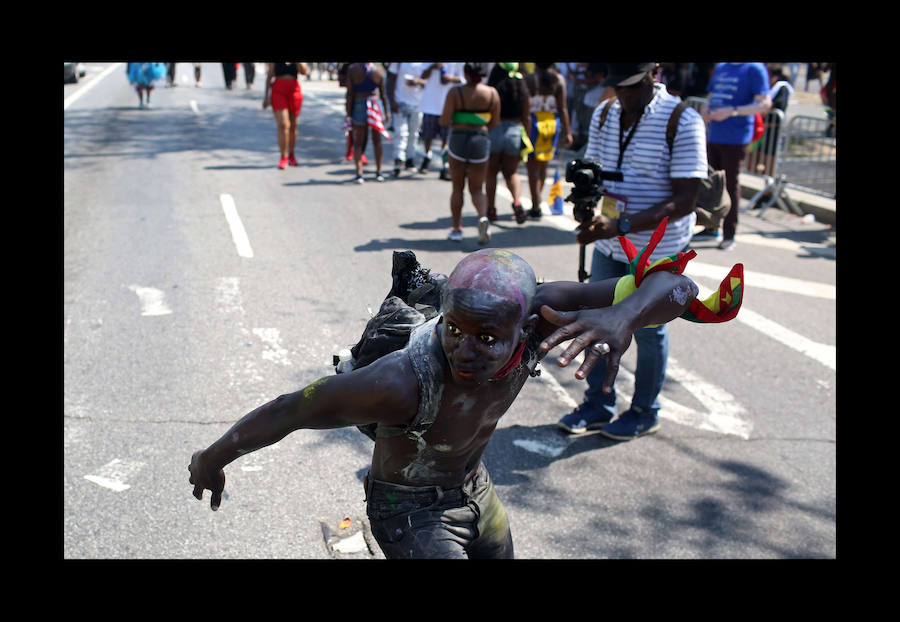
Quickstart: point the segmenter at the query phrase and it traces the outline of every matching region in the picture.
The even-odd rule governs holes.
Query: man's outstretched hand
[[[189,483],[194,485],[193,496],[199,500],[202,500],[204,490],[208,489],[211,491],[210,506],[213,511],[217,511],[221,504],[222,494],[225,483],[225,474],[223,469],[211,469],[206,463],[204,451],[196,451],[192,456],[191,462],[188,468],[190,473]]]
[[[564,341],[572,341],[556,361],[560,367],[566,367],[580,352],[585,351],[584,361],[574,375],[579,380],[585,379],[603,355],[606,359],[606,373],[602,387],[603,392],[611,393],[617,375],[621,357],[630,345],[633,335],[633,331],[626,320],[616,307],[608,307],[565,312],[557,311],[544,304],[540,309],[543,318],[558,328],[541,343],[541,350],[546,353]],[[610,349],[608,354],[602,355],[592,346],[597,343],[606,343]]]

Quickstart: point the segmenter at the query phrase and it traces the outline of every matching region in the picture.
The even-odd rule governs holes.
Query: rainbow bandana
[[[696,256],[696,251],[680,252],[660,259],[650,264],[650,256],[664,234],[668,218],[664,218],[651,237],[647,245],[639,252],[628,238],[619,236],[619,241],[630,262],[629,274],[621,278],[616,286],[614,304],[620,301],[635,291],[646,276],[654,272],[663,271],[682,273],[687,263]],[[704,300],[694,299],[689,307],[680,317],[690,321],[701,323],[719,323],[728,321],[736,317],[741,305],[744,286],[743,277],[743,264],[735,264],[721,282],[717,291]]]

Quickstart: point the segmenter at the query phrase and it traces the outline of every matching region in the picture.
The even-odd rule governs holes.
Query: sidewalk
[[[796,188],[788,187],[785,191],[790,197],[805,214],[812,214],[818,222],[836,226],[836,200],[812,193],[808,193]],[[742,199],[750,199],[765,186],[765,181],[761,176],[740,174],[739,179]]]

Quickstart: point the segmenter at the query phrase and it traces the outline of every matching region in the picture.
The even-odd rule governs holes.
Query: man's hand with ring
[[[626,321],[615,307],[609,307],[566,312],[559,312],[543,304],[540,314],[549,322],[559,328],[541,343],[541,350],[546,353],[564,341],[572,341],[558,358],[557,363],[560,367],[566,367],[580,352],[584,351],[584,361],[575,373],[576,379],[582,380],[590,373],[602,357],[606,357],[606,373],[602,388],[603,392],[610,393],[617,375],[621,356],[630,345],[633,333]]]
[[[608,354],[611,350],[608,344],[603,342],[597,342],[592,345],[592,347],[600,356],[604,356]]]

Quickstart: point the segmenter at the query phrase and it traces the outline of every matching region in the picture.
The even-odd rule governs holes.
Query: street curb
[[[834,226],[836,225],[836,201],[822,196],[806,192],[789,186],[785,191],[804,214],[812,214],[817,221]],[[750,199],[765,186],[765,179],[759,176],[739,174],[739,182],[742,199]]]

